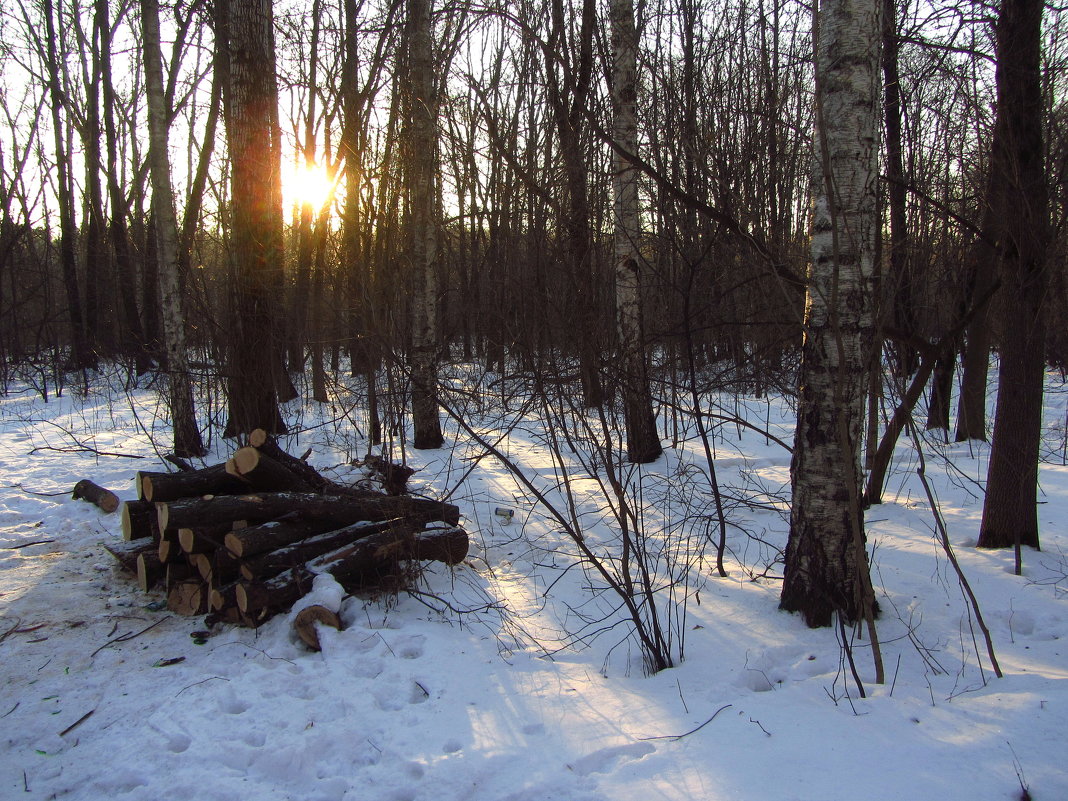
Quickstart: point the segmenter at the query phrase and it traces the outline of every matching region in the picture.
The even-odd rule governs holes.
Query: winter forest
[[[8,0],[0,9],[0,653],[3,797],[145,799],[186,792],[199,798],[497,800],[1067,798],[1068,623],[1068,7],[1039,1],[793,0]],[[146,740],[160,753],[151,770],[139,756]]]

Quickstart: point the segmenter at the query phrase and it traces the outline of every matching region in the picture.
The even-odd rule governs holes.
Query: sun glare
[[[285,189],[290,203],[301,205],[308,204],[318,210],[331,199],[335,184],[331,177],[323,166],[298,164],[293,166],[286,178]]]

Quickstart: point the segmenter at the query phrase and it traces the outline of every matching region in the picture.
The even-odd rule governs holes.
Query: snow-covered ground
[[[419,471],[413,487],[459,504],[473,545],[463,565],[428,567],[415,595],[345,599],[342,631],[323,630],[323,652],[309,652],[291,633],[289,615],[280,615],[257,631],[220,625],[199,645],[203,619],[175,617],[119,570],[101,544],[121,539],[119,520],[68,494],[78,479],[89,478],[131,500],[134,471],[166,469],[147,432],[165,446],[154,393],[99,376],[87,396],[71,389],[46,403],[28,386],[12,384],[0,411],[0,799],[237,799],[309,801],[573,801],[1019,799],[1025,785],[1036,801],[1068,800],[1068,468],[1064,461],[1067,388],[1051,375],[1046,458],[1042,471],[1043,552],[1024,552],[1024,576],[1014,576],[1012,553],[975,550],[987,449],[973,445],[925,445],[926,471],[965,574],[978,598],[1004,678],[995,677],[976,621],[938,540],[911,443],[902,441],[884,504],[868,511],[868,534],[883,615],[878,625],[888,681],[876,686],[868,642],[853,641],[853,656],[867,697],[861,697],[835,630],[811,631],[777,608],[789,453],[758,431],[720,422],[713,443],[730,521],[726,578],[718,578],[704,533],[711,518],[702,447],[691,431],[679,429],[676,446],[640,473],[643,531],[660,568],[677,582],[657,597],[678,666],[649,677],[615,599],[576,558],[575,544],[498,459],[448,422],[449,448],[407,454]],[[477,425],[525,475],[563,505],[570,486],[586,543],[609,555],[614,528],[602,491],[588,475],[564,484],[546,432],[532,417],[487,412]],[[303,430],[282,443],[340,481],[359,476],[349,462],[366,448],[341,410],[343,399],[326,409],[286,410]],[[791,414],[780,401],[724,398],[723,414],[739,413],[789,443]],[[232,443],[216,443],[210,462],[224,459]]]

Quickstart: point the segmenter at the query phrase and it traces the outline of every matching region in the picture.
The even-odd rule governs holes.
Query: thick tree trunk
[[[846,620],[873,619],[874,601],[864,544],[860,460],[865,399],[873,345],[872,290],[874,244],[877,225],[876,195],[879,121],[879,51],[882,0],[824,0],[817,19],[816,153],[819,170],[815,180],[816,202],[812,242],[813,260],[806,310],[796,434],[791,469],[793,499],[780,608],[801,612],[810,627],[831,625],[836,613]]]
[[[261,427],[274,434],[286,431],[278,404],[277,389],[281,366],[277,311],[282,280],[280,181],[280,154],[276,149],[275,125],[277,110],[273,40],[273,13],[270,0],[220,0],[220,31],[228,42],[227,81],[224,87],[226,129],[231,161],[232,222],[230,244],[234,267],[234,299],[237,320],[232,336],[229,363],[229,418],[223,435],[232,437]]]
[[[930,397],[926,430],[942,430],[948,433],[950,426],[950,415],[955,359],[955,353],[952,351],[939,355],[936,361],[930,389]]]
[[[1008,294],[1001,306],[1003,313],[998,398],[982,523],[978,543],[979,547],[1040,546],[1036,500],[1045,372],[1045,298],[1049,282],[1046,260],[1050,229],[1042,127],[1044,106],[1041,85],[1042,0],[1002,0],[997,26],[997,113],[991,167],[1007,213],[1000,215],[998,250],[1003,293]]]
[[[662,453],[653,410],[644,339],[640,241],[641,230],[638,191],[638,171],[633,161],[624,154],[637,154],[636,96],[637,92],[637,36],[631,0],[611,0],[611,20],[613,56],[612,88],[616,142],[621,148],[614,153],[615,234],[614,238],[617,318],[622,368],[624,411],[627,434],[627,455],[631,463],[648,463],[656,460]]]

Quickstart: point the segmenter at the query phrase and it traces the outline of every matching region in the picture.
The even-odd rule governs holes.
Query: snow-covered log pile
[[[209,614],[214,618],[255,627],[288,608],[310,591],[316,574],[329,574],[348,592],[401,588],[414,578],[416,562],[433,560],[453,565],[466,558],[469,536],[459,525],[459,508],[443,502],[340,485],[322,476],[304,461],[290,455],[259,430],[225,464],[175,473],[141,472],[136,477],[138,500],[122,504],[123,545],[108,548],[124,568],[135,575],[143,592],[163,586],[170,610],[187,615]]]

